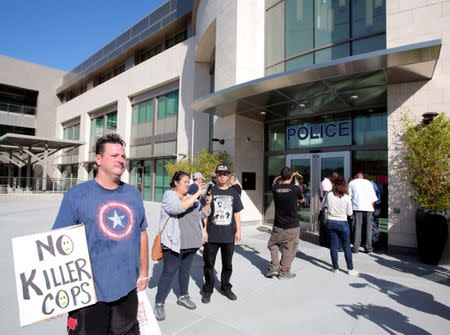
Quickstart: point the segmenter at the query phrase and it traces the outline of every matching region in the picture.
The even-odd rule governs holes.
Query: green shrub
[[[169,175],[173,176],[175,172],[181,170],[187,172],[191,174],[195,172],[201,172],[208,182],[211,173],[215,171],[216,166],[221,163],[227,164],[231,170],[231,163],[229,155],[226,151],[220,151],[216,153],[211,153],[207,150],[202,150],[196,155],[191,159],[186,159],[173,163],[169,163],[166,165],[166,169]]]
[[[408,118],[404,118],[405,126],[405,131],[403,139],[405,147],[405,161],[407,165],[406,173],[408,180],[412,186],[412,197],[419,207],[437,211],[446,211],[450,202],[450,121],[443,112],[441,114],[428,124],[422,123],[418,125],[413,124]]]

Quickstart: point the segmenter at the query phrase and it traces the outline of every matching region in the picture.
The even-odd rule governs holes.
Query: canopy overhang
[[[221,90],[195,100],[191,106],[194,111],[212,113],[219,116],[238,114],[257,120],[268,121],[314,114],[319,115],[325,113],[386,105],[387,85],[401,83],[428,80],[432,78],[439,56],[441,45],[441,39],[424,42],[352,56],[329,62],[306,67],[261,78]]]
[[[11,164],[21,167],[27,164],[27,188],[30,183],[31,167],[34,164],[38,162],[42,162],[42,176],[43,182],[42,184],[43,190],[46,190],[47,170],[47,163],[48,157],[63,149],[74,149],[86,143],[85,142],[72,140],[61,140],[44,137],[8,133],[0,136],[0,163],[12,165]],[[12,177],[8,174],[8,180]]]

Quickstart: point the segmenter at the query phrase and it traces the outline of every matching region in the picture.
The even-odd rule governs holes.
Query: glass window
[[[77,124],[72,126],[64,128],[63,131],[63,139],[70,140],[79,140],[80,130],[80,124]]]
[[[315,15],[316,19],[315,26],[315,48],[348,39],[350,35],[349,0],[315,0]]]
[[[133,105],[133,109],[132,122],[134,124],[140,124],[150,122],[154,121],[153,120],[153,114],[154,106],[153,108],[154,99],[150,99],[150,100],[142,102],[138,104]]]
[[[386,47],[386,35],[384,34],[380,34],[382,35],[379,35],[368,38],[357,40],[352,42],[352,54],[355,55],[361,54],[377,50],[385,49]]]
[[[351,44],[348,43],[344,44],[318,51],[315,54],[315,63],[317,64],[345,57],[350,56],[350,45]]]
[[[304,51],[310,50],[314,48],[314,27],[313,2],[306,0],[286,0],[286,52],[285,57],[290,57]]]
[[[266,27],[267,31],[266,36],[266,65],[269,66],[280,61],[284,59],[284,42],[285,38],[284,33],[285,26],[284,25],[284,2],[281,2],[268,10],[266,13]]]
[[[113,112],[106,115],[107,121],[107,129],[110,130],[115,130],[117,127],[117,112]]]
[[[176,91],[163,96],[158,97],[158,118],[159,120],[177,115],[178,111],[178,91]]]
[[[295,58],[287,62],[286,63],[286,71],[304,67],[309,66],[314,64],[314,58],[312,53],[306,55]]]
[[[362,0],[358,1],[352,1],[352,37],[360,36],[380,32],[384,32],[386,29],[386,0]]]
[[[381,218],[387,218],[388,210],[388,173],[387,175],[388,167],[388,150],[372,150],[370,151],[353,151],[353,160],[352,164],[353,168],[353,176],[357,171],[362,171],[367,179],[374,181],[380,189],[381,193]]]
[[[368,114],[355,116],[353,119],[353,144],[359,145],[372,144],[387,144],[387,118],[385,113],[378,113],[374,114]]]
[[[170,184],[171,178],[168,174],[165,165],[169,162],[173,161],[173,159],[160,159],[155,161],[155,167],[156,165],[155,174],[155,178],[154,197],[154,201],[158,202],[162,201],[163,195],[166,190],[170,189]]]
[[[276,124],[272,124],[268,126],[267,132],[268,138],[266,142],[267,142],[268,148],[266,148],[270,151],[277,150],[284,150],[285,148],[285,128],[283,123],[278,123]]]

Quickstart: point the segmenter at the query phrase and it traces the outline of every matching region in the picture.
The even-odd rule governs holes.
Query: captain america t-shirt
[[[224,191],[216,186],[211,189],[212,200],[211,207],[211,212],[208,218],[207,230],[208,236],[208,242],[225,243],[233,243],[235,240],[236,226],[234,218],[234,213],[240,212],[243,208],[243,206],[239,195],[236,190],[230,187]]]
[[[140,257],[140,233],[147,228],[142,198],[138,190],[134,187],[124,183],[114,190],[105,189],[94,180],[91,180],[71,188],[64,197],[57,217],[54,224],[53,229],[70,226],[76,224],[84,224],[96,291],[98,301],[110,302],[117,300],[126,295],[136,287],[136,282],[139,275]]]

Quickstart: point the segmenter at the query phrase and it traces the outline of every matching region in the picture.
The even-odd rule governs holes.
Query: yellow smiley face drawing
[[[69,299],[67,293],[64,291],[62,290],[58,292],[56,298],[56,304],[61,308],[65,308],[67,307],[69,303]]]
[[[74,245],[72,240],[67,235],[63,235],[59,237],[57,241],[57,248],[60,253],[64,255],[68,255],[71,254],[74,248]]]

